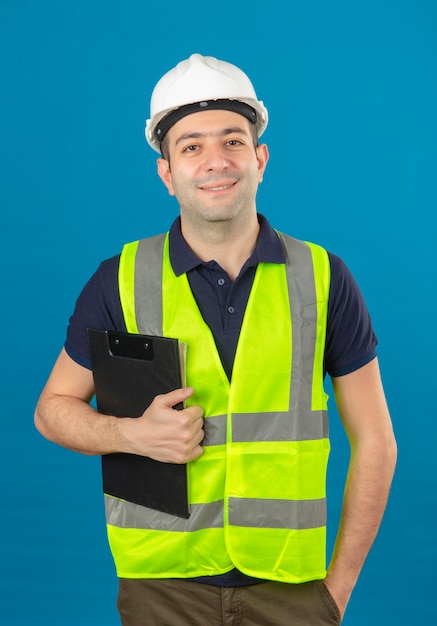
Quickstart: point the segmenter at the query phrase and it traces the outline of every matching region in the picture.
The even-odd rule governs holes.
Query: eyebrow
[[[240,127],[236,126],[236,127],[225,128],[218,133],[210,133],[192,132],[181,135],[175,142],[176,147],[180,142],[191,139],[198,139],[216,135],[222,137],[232,134],[242,134],[246,136],[250,136],[247,131]]]

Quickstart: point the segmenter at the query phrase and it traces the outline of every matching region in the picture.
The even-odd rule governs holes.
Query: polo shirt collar
[[[285,263],[285,254],[280,240],[276,232],[271,226],[266,218],[262,215],[258,213],[258,219],[260,226],[260,230],[257,243],[255,249],[246,265],[256,265],[259,263],[272,263],[281,264]],[[204,264],[194,253],[188,245],[181,232],[181,227],[180,216],[172,224],[169,234],[169,247],[170,259],[173,270],[177,276],[181,275],[188,272],[198,266]]]

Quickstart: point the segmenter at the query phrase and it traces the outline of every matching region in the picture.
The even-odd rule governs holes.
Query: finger
[[[170,408],[180,403],[182,403],[191,396],[193,392],[193,388],[189,387],[174,390],[170,392],[156,396],[156,401],[162,406]]]
[[[203,408],[197,405],[193,405],[193,406],[188,407],[183,410],[184,415],[188,416],[190,419],[190,421],[195,422],[199,420],[203,421]]]
[[[193,448],[190,453],[187,454],[185,461],[186,462],[192,461],[198,458],[204,454],[204,450],[202,446],[198,445],[194,447]]]

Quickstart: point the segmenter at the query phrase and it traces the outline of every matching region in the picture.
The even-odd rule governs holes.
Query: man
[[[165,462],[188,463],[191,517],[187,520],[106,496],[108,535],[120,582],[118,605],[123,625],[284,624],[339,624],[381,521],[395,467],[396,447],[377,363],[375,335],[359,289],[341,259],[315,245],[303,243],[275,231],[256,209],[255,197],[268,161],[267,146],[257,143],[267,124],[267,112],[246,75],[232,64],[195,54],[162,77],[153,92],[146,136],[150,146],[163,155],[158,160],[158,173],[170,193],[177,198],[181,213],[168,234],[126,246],[121,255],[104,262],[79,296],[64,347],[38,402],[35,418],[40,433],[59,444],[85,454],[132,453]],[[187,344],[187,387],[156,397],[141,417],[121,419],[97,413],[89,404],[94,392],[86,334],[88,327],[177,337]],[[323,379],[326,371],[332,378],[338,409],[351,445],[351,457],[340,526],[329,568],[325,563],[325,481],[329,444]],[[187,407],[180,412],[172,408],[182,401]]]

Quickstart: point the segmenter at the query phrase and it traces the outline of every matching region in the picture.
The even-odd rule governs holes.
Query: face
[[[182,222],[187,221],[199,225],[206,222],[223,222],[256,212],[255,199],[258,185],[261,181],[268,159],[267,147],[263,144],[255,149],[250,131],[250,122],[244,117],[234,112],[218,110],[211,110],[191,114],[180,120],[169,130],[168,137],[169,160],[158,159],[158,172],[170,194],[176,196],[180,206]]]

